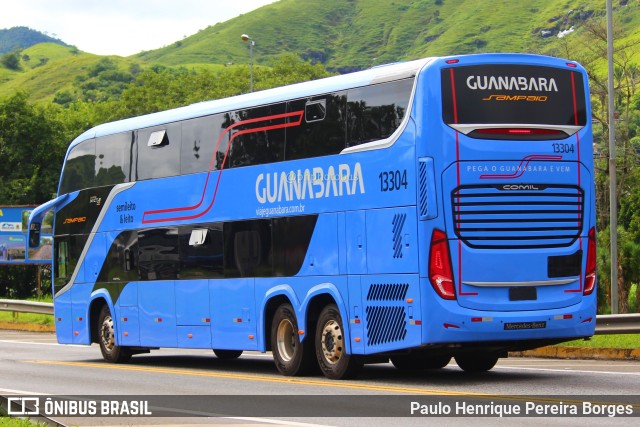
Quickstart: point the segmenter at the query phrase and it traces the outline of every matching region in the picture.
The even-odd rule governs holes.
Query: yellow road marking
[[[273,377],[254,375],[214,372],[205,372],[182,369],[174,369],[128,365],[118,365],[102,363],[34,360],[24,362],[45,365],[69,366],[128,371],[133,371],[204,377],[209,377],[288,384],[320,386],[331,388],[351,389],[411,394],[416,395],[458,396],[475,397],[487,397],[493,400],[524,401],[529,401],[533,397],[523,395],[499,396],[493,394],[431,389],[353,383],[346,381],[337,381],[315,380],[286,377]],[[557,396],[546,398],[542,396],[535,396],[534,401],[558,403]],[[581,400],[572,399],[570,395],[561,401],[567,404],[581,404]],[[591,402],[605,404],[620,404],[620,402]],[[636,409],[640,407],[637,403],[630,404]]]
[[[196,371],[184,369],[174,369],[154,367],[146,367],[131,365],[118,365],[102,363],[56,361],[33,360],[26,363],[66,366],[133,371],[179,375],[232,379],[302,385],[320,386],[324,387],[402,393],[413,394],[436,395],[447,395],[454,396],[458,395],[469,396],[488,396],[487,394],[477,393],[442,390],[378,385],[354,383],[346,381],[331,381],[306,379],[286,377],[272,377],[256,375],[202,371]]]

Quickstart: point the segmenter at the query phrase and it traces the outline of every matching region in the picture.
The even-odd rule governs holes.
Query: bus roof
[[[102,124],[88,130],[73,140],[69,148],[87,139],[150,127],[167,123],[250,107],[271,104],[291,99],[301,98],[344,90],[351,88],[373,84],[415,76],[421,68],[435,58],[426,58],[418,60],[384,65],[362,71],[284,86],[222,99],[201,102],[182,107],[145,115]]]

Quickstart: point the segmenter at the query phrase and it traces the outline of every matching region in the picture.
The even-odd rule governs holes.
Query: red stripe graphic
[[[240,121],[233,124],[224,129],[219,136],[211,159],[200,201],[195,205],[156,210],[146,211],[143,214],[142,223],[145,224],[195,219],[201,217],[211,210],[215,202],[221,179],[224,168],[233,141],[237,136],[253,133],[299,126],[302,121],[304,111],[292,112],[257,118]],[[283,123],[265,125],[239,130],[231,136],[219,172],[212,198],[210,202],[204,210],[200,210],[205,200],[209,184],[209,179],[214,166],[217,153],[221,142],[226,135],[239,126],[271,121],[273,120],[285,120]],[[172,213],[178,212],[194,212],[183,216],[177,215],[164,217],[163,214]],[[286,120],[291,117],[295,120],[290,122]]]
[[[575,85],[575,79],[574,74],[575,73],[571,72],[571,79],[574,115],[574,123],[577,127],[579,124],[578,118],[577,101],[577,97]],[[579,132],[576,132],[577,157],[578,163],[577,161],[578,186],[581,187],[581,168],[580,145]],[[565,292],[570,293],[583,293],[583,271],[581,267],[580,272],[580,277],[579,288],[575,289],[565,290]],[[578,227],[584,222],[579,211],[578,216]],[[583,248],[582,242],[582,238],[579,238],[579,246],[581,253]]]

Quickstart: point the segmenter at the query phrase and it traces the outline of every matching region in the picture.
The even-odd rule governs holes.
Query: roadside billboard
[[[35,249],[30,249],[28,243],[28,220],[31,210],[36,206],[25,205],[23,206],[0,206],[0,265],[43,264],[50,264],[52,257],[53,242],[52,229],[53,215],[43,221],[39,247]]]

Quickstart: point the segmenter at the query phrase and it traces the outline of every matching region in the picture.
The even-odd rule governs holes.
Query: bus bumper
[[[596,300],[595,293],[583,297],[579,303],[561,308],[535,310],[501,311],[477,310],[461,307],[456,300],[445,300],[436,295],[427,279],[422,279],[424,325],[422,333],[422,344],[432,344],[510,341],[567,339],[592,336],[595,332],[596,316]]]

